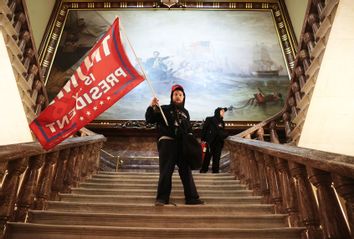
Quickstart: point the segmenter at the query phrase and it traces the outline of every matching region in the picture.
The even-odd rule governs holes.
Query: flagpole
[[[155,91],[153,88],[151,83],[147,76],[147,75],[144,70],[140,61],[137,56],[133,47],[132,46],[126,33],[122,23],[120,21],[120,26],[123,33],[135,57],[142,72],[144,76],[144,77],[148,84],[151,90],[154,97],[157,98]],[[169,126],[169,125],[166,118],[164,113],[160,105],[158,104],[157,104],[161,112],[163,118],[167,126]]]

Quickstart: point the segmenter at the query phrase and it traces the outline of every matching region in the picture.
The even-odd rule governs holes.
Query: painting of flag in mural
[[[125,38],[122,41],[130,60],[135,68],[141,72],[138,59],[151,81],[162,104],[168,104],[170,87],[174,84],[180,84],[184,86],[187,98],[186,107],[189,111],[192,120],[201,120],[210,115],[216,107],[223,106],[229,109],[225,115],[225,120],[234,121],[262,120],[271,116],[280,111],[283,106],[289,84],[289,75],[274,23],[271,11],[221,11],[186,11],[151,11],[147,10],[135,11],[71,11],[68,16],[65,27],[47,85],[49,96],[55,96],[85,56],[94,43],[105,31],[114,18],[118,15],[138,58],[135,58]],[[135,120],[144,119],[145,110],[152,97],[151,92],[146,82],[143,82],[97,119],[103,120]]]

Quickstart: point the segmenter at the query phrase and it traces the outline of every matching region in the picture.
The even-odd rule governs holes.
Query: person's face
[[[222,109],[220,111],[220,115],[223,119],[224,115],[225,111],[226,110]]]
[[[173,102],[177,104],[182,104],[184,99],[184,95],[182,91],[178,90],[175,90],[173,93],[172,98]]]

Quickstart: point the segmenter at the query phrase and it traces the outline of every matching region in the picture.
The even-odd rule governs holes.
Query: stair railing
[[[121,164],[122,166],[123,160],[121,160],[119,155],[114,155],[102,149],[101,148],[101,153],[102,153],[107,156],[113,160],[108,160],[106,159],[101,161],[100,169],[101,168],[108,168],[108,170],[103,170],[106,171],[112,171],[113,166],[115,168],[115,172],[117,172]],[[114,165],[113,163],[114,161]]]
[[[26,11],[25,1],[17,0],[0,0],[0,29],[3,33],[10,58],[13,68],[13,70],[26,114],[28,121],[32,121],[48,104],[48,98],[44,83],[40,65],[38,59],[37,51],[34,42],[27,12]]]
[[[46,208],[47,201],[57,199],[59,193],[66,193],[70,192],[72,187],[76,187],[78,183],[90,177],[98,171],[100,158],[100,150],[106,138],[101,135],[89,135],[91,136],[75,137],[66,140],[49,151],[43,150],[39,143],[28,143],[0,146],[0,161],[2,166],[4,178],[3,178],[0,190],[0,223],[2,231],[4,234],[7,221],[25,221],[29,209],[37,209],[42,210]]]
[[[60,192],[70,192],[71,187],[77,186],[79,182],[90,176],[99,169],[100,151],[106,138],[86,129],[82,129],[77,136],[82,136],[68,139],[49,151],[44,151],[40,145],[36,142],[19,144],[0,146],[0,178],[1,182],[0,195],[0,225],[3,238],[7,221],[25,221],[28,209],[46,209],[47,199],[55,200]],[[26,2],[21,0],[0,0],[0,29],[3,34],[10,59],[27,118],[30,123],[48,104],[48,99],[34,42],[27,12]]]
[[[240,133],[238,136],[243,138],[262,139],[269,141],[270,137],[263,137],[268,135],[268,131],[275,129],[279,131],[284,130],[285,140],[279,143],[288,143],[297,144],[301,134],[302,129],[320,67],[325,50],[326,45],[334,18],[339,0],[310,0],[308,3],[296,58],[294,64],[294,69],[291,75],[291,81],[284,107],[279,113]]]
[[[286,145],[277,144],[275,138],[272,139],[273,143],[242,138],[238,136],[230,136],[226,143],[231,155],[230,168],[233,175],[257,194],[263,196],[263,202],[274,204],[275,213],[287,213],[290,227],[305,226],[304,238],[312,239],[333,238],[349,239],[353,238],[354,224],[354,157]],[[345,215],[337,195],[338,193],[345,201]]]
[[[313,239],[332,238],[345,239],[354,238],[354,157],[291,146],[298,143],[317,77],[339,0],[309,0],[298,51],[291,77],[291,81],[287,98],[283,109],[275,115],[244,131],[237,135],[229,137],[226,144],[231,153],[230,168],[231,172],[258,195],[262,195],[264,203],[274,204],[275,213],[287,213],[290,226],[306,226],[303,238]],[[342,208],[338,195],[345,201],[345,207]],[[285,133],[285,140],[278,136],[277,132]],[[284,126],[284,132],[280,131],[280,126]]]

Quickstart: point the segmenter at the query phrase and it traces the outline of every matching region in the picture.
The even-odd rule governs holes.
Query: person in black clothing
[[[204,123],[201,134],[201,140],[207,142],[208,147],[205,156],[200,173],[207,173],[211,158],[212,156],[212,173],[219,173],[219,166],[222,148],[223,148],[225,138],[228,136],[227,132],[224,130],[225,126],[223,119],[224,114],[227,110],[227,108],[222,108],[218,107],[220,108],[215,109],[214,116],[210,117],[207,117]]]
[[[183,87],[179,85],[173,85],[171,92],[171,101],[169,105],[162,105],[161,107],[166,117],[169,126],[167,126],[158,107],[158,98],[153,98],[149,107],[147,108],[145,116],[147,123],[157,123],[157,126],[159,134],[158,142],[157,143],[159,155],[159,179],[155,206],[162,206],[169,203],[169,200],[172,187],[172,175],[177,164],[180,177],[184,188],[185,202],[187,204],[205,204],[199,197],[190,168],[186,161],[182,156],[182,137],[181,130],[184,130],[192,134],[192,128],[190,122],[190,117],[188,111],[184,108],[185,100],[185,93]]]

